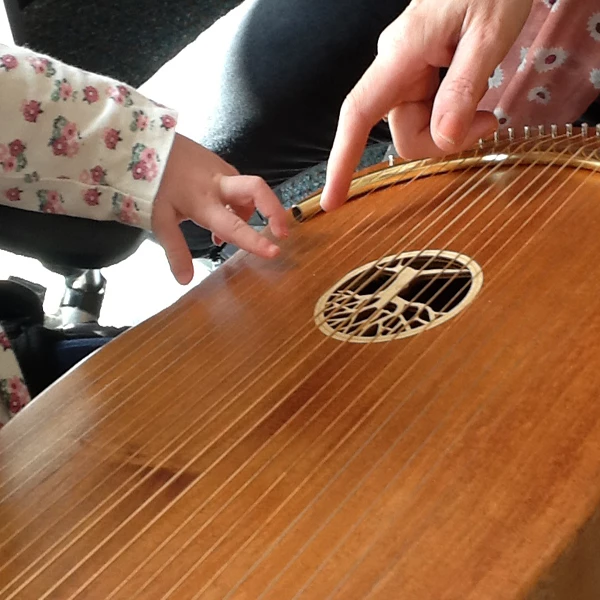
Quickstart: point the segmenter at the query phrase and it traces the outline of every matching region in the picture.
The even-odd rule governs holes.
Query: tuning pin
[[[552,138],[556,138],[558,134],[558,128],[556,124],[552,124],[551,127],[551,134]]]
[[[600,124],[597,124],[596,127],[596,136],[599,137],[600,137]]]
[[[531,135],[531,131],[529,126],[524,126],[524,135],[525,139],[530,139]]]
[[[389,156],[388,154],[388,163],[389,167],[393,167],[394,165],[394,155],[390,154]]]
[[[588,137],[589,133],[589,127],[587,123],[583,123],[581,126],[581,133],[582,137]]]
[[[538,125],[538,132],[540,137],[543,137],[545,134],[545,129],[544,125],[540,125],[539,127]]]
[[[484,147],[485,143],[483,138],[479,138],[478,144],[480,149],[484,149]]]
[[[571,137],[573,134],[573,125],[571,124],[566,124],[566,133],[567,137]]]
[[[514,141],[514,128],[510,127],[508,129],[508,135],[509,139],[511,142]]]
[[[499,131],[497,129],[494,133],[494,142],[497,143],[498,143],[500,139],[499,135]]]

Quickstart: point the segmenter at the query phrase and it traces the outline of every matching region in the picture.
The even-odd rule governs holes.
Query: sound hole
[[[457,314],[472,301],[482,287],[483,277],[481,269],[474,260],[464,255],[448,251],[426,250],[387,257],[360,267],[344,277],[320,298],[315,309],[315,321],[323,333],[336,339],[361,343],[390,341],[419,333],[442,323]]]

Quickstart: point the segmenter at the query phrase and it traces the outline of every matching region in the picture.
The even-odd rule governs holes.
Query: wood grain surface
[[[51,388],[0,434],[0,599],[38,599],[309,599],[503,600],[520,598],[573,600],[598,598],[600,593],[599,508],[600,492],[600,175],[592,169],[524,160],[511,164],[490,160],[485,166],[454,170],[370,191],[336,211],[295,224],[279,258],[269,262],[240,253],[175,305],[114,341]],[[384,343],[354,344],[327,338],[316,326],[313,313],[319,297],[345,274],[363,264],[400,252],[429,249],[450,250],[470,255],[483,269],[484,285],[474,302],[452,320],[409,338]],[[543,149],[558,153],[555,140],[547,140]]]

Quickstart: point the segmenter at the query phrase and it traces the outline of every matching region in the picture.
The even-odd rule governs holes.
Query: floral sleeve
[[[26,405],[30,402],[30,396],[26,386],[16,357],[11,348],[10,340],[0,325],[0,429],[5,424]]]
[[[68,215],[101,220],[115,220],[149,229],[153,202],[174,137],[176,121],[176,113],[151,101],[127,86],[107,78],[89,73],[28,50],[0,45],[0,203],[28,210]]]
[[[104,77],[86,72],[25,49],[0,45],[0,203],[23,209],[102,220],[116,220],[150,230],[152,206],[175,134],[176,113],[149,100],[127,86]],[[15,355],[6,334],[0,326],[0,428],[31,400]]]

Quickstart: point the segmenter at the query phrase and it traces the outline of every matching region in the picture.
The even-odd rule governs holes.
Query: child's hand
[[[287,236],[286,213],[273,192],[261,178],[249,176],[240,176],[233,167],[202,146],[176,133],[174,142],[154,205],[152,217],[152,226],[156,237],[165,250],[173,273],[179,283],[188,284],[194,275],[191,254],[179,227],[180,221],[189,220],[212,231],[214,238],[231,243],[245,250],[263,257],[270,258],[278,254],[280,248],[246,224],[256,208],[270,221],[271,231],[279,239]]]

